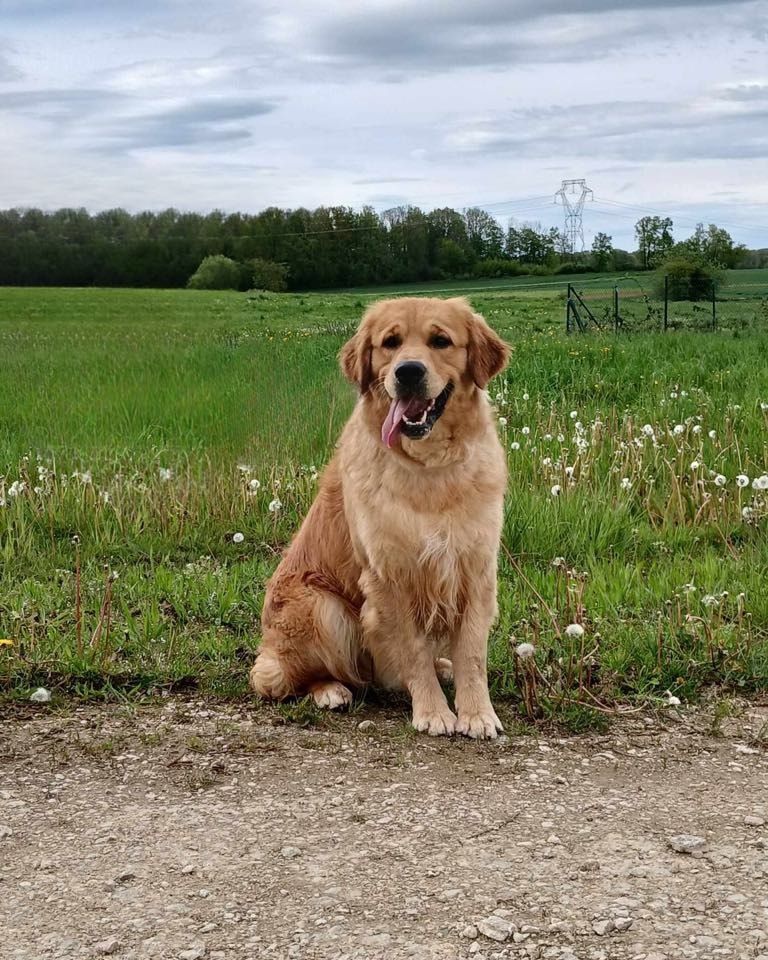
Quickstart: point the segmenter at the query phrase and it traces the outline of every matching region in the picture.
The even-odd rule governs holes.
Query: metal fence
[[[709,278],[683,278],[667,276],[660,278],[649,277],[647,281],[632,277],[606,283],[586,281],[568,284],[566,295],[566,328],[568,333],[583,333],[597,330],[620,332],[663,332],[681,330],[710,331],[768,330],[768,285],[737,282],[719,289]]]

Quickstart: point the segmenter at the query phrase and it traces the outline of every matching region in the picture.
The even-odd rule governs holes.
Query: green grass
[[[39,683],[77,696],[137,695],[164,688],[193,686],[211,693],[241,695],[255,648],[264,583],[314,496],[316,472],[328,458],[354,398],[337,367],[336,355],[371,295],[271,295],[165,291],[0,289],[0,335],[5,399],[0,412],[0,624],[0,691],[23,698]],[[491,387],[511,468],[500,578],[500,617],[491,641],[491,678],[495,694],[533,716],[555,716],[578,728],[617,701],[657,702],[667,689],[687,700],[713,684],[747,692],[765,688],[768,677],[768,492],[736,485],[737,474],[760,477],[768,471],[768,397],[768,334],[565,338],[561,299],[488,289],[472,295],[472,302],[514,346],[510,367]],[[513,651],[521,641],[535,645],[535,661],[520,660]],[[571,639],[564,630],[574,620],[585,627],[584,637]]]

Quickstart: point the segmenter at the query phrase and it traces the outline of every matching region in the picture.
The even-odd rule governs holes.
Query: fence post
[[[619,290],[618,285],[614,285],[614,332],[618,332],[619,326]]]
[[[566,333],[571,334],[571,285],[572,284],[568,283],[567,288],[566,311]]]
[[[668,325],[668,275],[665,275],[664,280],[664,301],[663,324],[663,331],[667,333]]]
[[[717,327],[716,306],[716,285],[714,279],[711,282],[712,310],[712,330],[716,331]]]

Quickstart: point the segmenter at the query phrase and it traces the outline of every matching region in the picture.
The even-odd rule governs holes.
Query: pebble
[[[187,875],[191,874],[195,872],[195,868],[192,864],[188,864],[183,866],[181,870],[181,874]]]
[[[376,729],[376,725],[374,721],[370,720],[364,720],[357,724],[358,731],[365,733],[373,733]]]
[[[135,879],[136,875],[133,871],[129,870],[125,870],[116,876],[115,881],[118,883],[124,883],[129,881]]]
[[[301,852],[300,848],[293,846],[288,845],[281,848],[281,856],[286,859],[293,859],[300,856]]]
[[[113,936],[95,944],[94,949],[97,954],[102,955],[110,955],[116,952],[120,947],[120,941]]]
[[[181,952],[179,955],[179,960],[200,960],[205,956],[206,950],[206,946],[202,945],[201,946],[197,946]]]
[[[459,934],[463,939],[474,940],[478,937],[478,929],[474,924],[469,924],[462,929]]]
[[[695,835],[681,834],[669,838],[668,843],[671,848],[677,852],[690,855],[701,855],[707,850],[707,842],[705,838]]]
[[[484,919],[477,921],[476,926],[479,932],[484,936],[499,942],[504,942],[511,938],[516,929],[515,925],[509,921],[496,915],[492,915]]]
[[[617,928],[614,920],[610,918],[595,920],[592,924],[593,931],[599,936],[605,936]]]
[[[30,696],[30,701],[37,703],[48,703],[51,699],[51,693],[45,688],[39,686]]]
[[[756,815],[747,815],[744,819],[745,825],[753,827],[761,827],[765,825],[765,820],[763,817]]]
[[[13,832],[12,828],[8,825],[0,824],[0,840],[4,839],[11,836]]]
[[[630,929],[633,923],[633,919],[629,917],[616,917],[614,920],[614,927],[617,932],[624,932]]]

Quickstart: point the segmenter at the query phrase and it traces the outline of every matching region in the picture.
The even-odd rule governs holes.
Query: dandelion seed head
[[[520,448],[520,443],[516,441],[514,441],[510,444],[510,448],[513,450],[519,450]]]
[[[744,488],[748,486],[750,481],[749,476],[741,474],[736,477],[736,483],[739,488]]]
[[[631,478],[625,477],[621,479],[621,488],[624,490],[628,490],[632,488],[632,483]]]
[[[768,490],[768,474],[764,474],[759,477],[754,478],[752,482],[752,488],[759,491]]]
[[[555,497],[559,496],[561,492],[561,485],[556,484],[551,487],[551,496]]]
[[[565,633],[569,637],[578,639],[584,636],[584,628],[580,624],[576,623],[572,623],[566,627]]]
[[[235,532],[232,537],[233,542],[237,544],[242,543],[245,538],[243,532]]]
[[[673,429],[673,433],[678,436],[683,434],[685,430],[684,424],[676,424]]]
[[[528,393],[524,393],[522,397],[522,398],[524,401],[528,401],[530,398]]]
[[[691,471],[695,472],[695,471],[699,470],[700,466],[700,462],[695,460],[691,462],[690,467]]]
[[[721,474],[717,474],[714,478],[714,482],[716,486],[721,487],[725,486],[727,482],[727,478]]]
[[[498,420],[499,425],[503,427],[506,427],[508,422],[506,417],[499,417]]]
[[[642,433],[647,437],[654,437],[654,430],[651,424],[645,424],[642,428]]]
[[[572,410],[569,415],[572,420],[576,420],[578,416],[578,412],[576,410]]]
[[[692,430],[693,434],[698,435],[702,432],[702,428],[700,424],[697,424],[692,427]]]
[[[172,468],[160,467],[158,471],[159,477],[161,481],[166,482],[172,479]]]
[[[248,490],[252,493],[256,493],[260,489],[261,485],[260,481],[256,478],[253,478],[248,481]]]
[[[269,512],[277,514],[282,508],[282,503],[279,498],[275,498],[268,504],[268,508]]]
[[[527,436],[530,434],[530,428],[526,426],[523,426],[521,430],[522,435]]]
[[[556,439],[558,443],[562,443],[561,444],[565,442],[565,436],[562,434],[558,434]]]
[[[708,435],[709,439],[714,440],[716,439],[716,431],[711,429],[708,433]]]
[[[525,642],[517,645],[515,652],[520,659],[530,659],[534,657],[535,653],[535,648],[533,644]]]

